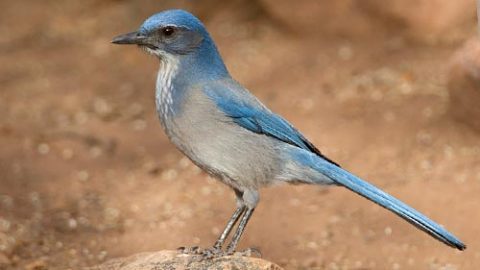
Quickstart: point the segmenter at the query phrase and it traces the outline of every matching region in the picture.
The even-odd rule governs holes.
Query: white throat
[[[160,57],[161,60],[159,70],[157,75],[156,88],[156,104],[157,110],[161,115],[162,117],[167,118],[172,111],[172,103],[173,105],[172,93],[173,91],[172,82],[177,72],[179,60],[175,57],[167,53],[163,53]]]

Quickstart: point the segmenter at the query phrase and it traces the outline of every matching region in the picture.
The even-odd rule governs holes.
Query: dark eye
[[[175,31],[176,30],[172,27],[168,26],[162,29],[162,31],[163,35],[167,37],[172,36]]]

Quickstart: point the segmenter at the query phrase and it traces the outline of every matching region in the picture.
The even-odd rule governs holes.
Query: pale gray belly
[[[256,188],[266,185],[273,180],[282,168],[279,152],[279,142],[264,135],[254,133],[232,122],[232,120],[216,110],[214,106],[203,101],[199,104],[197,99],[195,106],[184,105],[182,112],[171,118],[161,120],[171,141],[196,164],[210,174],[215,176],[227,184],[237,189],[250,188]]]

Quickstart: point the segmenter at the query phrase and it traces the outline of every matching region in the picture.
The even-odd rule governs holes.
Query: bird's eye
[[[172,35],[173,35],[173,34],[175,31],[176,30],[172,27],[168,26],[162,29],[162,31],[163,35],[168,37]]]

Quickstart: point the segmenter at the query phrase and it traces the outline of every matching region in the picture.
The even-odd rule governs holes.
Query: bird
[[[159,12],[146,19],[136,31],[116,36],[111,43],[123,45],[136,45],[159,60],[159,68],[156,81],[155,98],[156,109],[162,128],[171,142],[197,166],[232,189],[236,198],[236,209],[213,246],[200,253],[218,255],[233,254],[247,225],[259,201],[259,188],[281,183],[340,186],[348,189],[389,210],[434,238],[453,248],[464,250],[467,246],[460,240],[441,226],[411,207],[366,181],[351,173],[326,156],[297,129],[280,115],[273,112],[231,76],[211,36],[202,22],[190,12],[178,8]],[[229,243],[225,246],[227,239],[238,222],[238,224]]]

